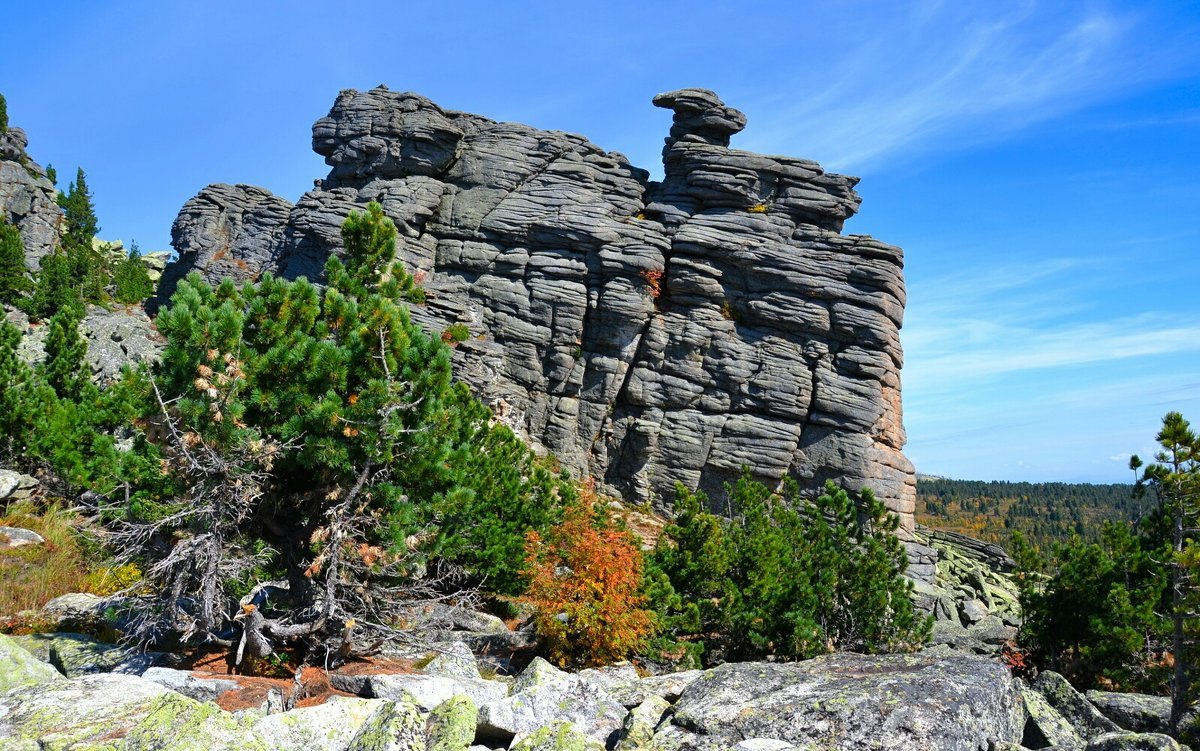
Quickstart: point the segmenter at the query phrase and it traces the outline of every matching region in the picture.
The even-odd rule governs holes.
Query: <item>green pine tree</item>
[[[71,263],[62,252],[56,251],[42,257],[35,287],[26,307],[28,314],[35,320],[42,321],[50,319],[61,307],[67,304],[78,305],[82,304],[78,288],[72,284]]]
[[[29,291],[33,290],[33,285],[27,274],[24,259],[24,248],[18,228],[0,219],[0,304],[7,304],[20,307]]]
[[[737,518],[728,522],[703,510],[704,496],[678,488],[675,522],[665,528],[650,564],[647,587],[657,595],[664,634],[658,645],[665,654],[673,647],[695,656],[701,643],[707,659],[752,659],[767,655],[793,659],[808,657],[838,648],[872,652],[914,649],[927,639],[931,624],[913,611],[909,586],[901,576],[907,564],[906,552],[894,534],[898,520],[867,490],[857,500],[831,482],[813,502],[804,499],[794,481],[786,480],[780,493],[772,491],[745,473],[727,490]]]
[[[32,369],[18,357],[18,349],[22,339],[20,331],[6,320],[0,318],[0,436],[0,440],[11,445],[0,445],[0,449],[11,449],[18,452],[23,452],[24,445],[22,439],[28,428],[27,422],[28,414],[25,394],[32,379]]]
[[[59,195],[59,205],[64,211],[65,229],[62,239],[62,248],[68,264],[72,286],[79,290],[80,297],[87,302],[102,302],[111,276],[106,255],[95,248],[93,241],[99,229],[92,198],[83,169],[78,168],[76,180],[69,184],[67,193]]]
[[[117,302],[124,304],[134,304],[142,302],[153,293],[154,286],[135,242],[128,256],[117,264],[113,272],[113,284],[114,288],[113,297]]]
[[[4,96],[0,93],[0,136],[7,132],[9,126],[9,122],[7,110],[7,104]]]
[[[411,321],[406,304],[413,280],[395,260],[395,226],[374,203],[344,222],[345,261],[331,257],[326,267],[327,287],[265,275],[258,284],[238,287],[228,280],[214,289],[194,274],[185,279],[155,323],[168,342],[155,381],[168,412],[187,444],[164,448],[185,494],[162,505],[153,513],[170,516],[169,508],[207,508],[204,525],[174,530],[184,538],[203,532],[221,540],[222,550],[273,550],[257,573],[318,582],[334,595],[322,598],[319,612],[348,618],[398,606],[400,594],[430,576],[461,586],[482,583],[495,592],[517,593],[525,534],[550,523],[572,490],[506,428],[492,424],[491,413],[451,378],[449,348]],[[221,592],[239,590],[247,573],[231,563],[219,589],[206,588],[205,572],[171,569],[172,581],[153,582],[156,588],[180,587],[205,603],[199,629],[218,628],[220,613],[228,611]],[[202,470],[178,457],[199,447],[223,469]],[[355,515],[353,546],[338,520]],[[162,419],[158,407],[146,419]],[[217,509],[211,498],[225,498]]]
[[[90,383],[91,369],[86,360],[87,345],[78,328],[82,320],[82,307],[70,303],[61,307],[50,320],[45,346],[47,358],[44,368],[47,382],[61,399],[80,401]]]

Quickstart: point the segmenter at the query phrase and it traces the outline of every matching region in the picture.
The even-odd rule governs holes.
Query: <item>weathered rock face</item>
[[[154,328],[150,319],[140,307],[134,306],[113,310],[90,304],[79,329],[87,344],[86,358],[92,370],[93,378],[101,382],[110,382],[118,378],[123,367],[127,364],[135,365],[157,361],[165,342]],[[26,314],[17,310],[7,310],[4,315],[6,320],[17,327],[24,334],[17,354],[27,363],[33,365],[42,363],[46,360],[45,341],[50,329],[47,322],[32,323]]]
[[[791,664],[728,663],[710,671],[689,686],[675,706],[672,723],[698,737],[717,737],[728,747],[742,738],[764,738],[784,741],[801,748],[859,749],[984,750],[999,742],[1015,742],[1021,738],[1024,715],[1017,684],[1004,667],[986,659],[931,651],[915,655],[864,656],[843,653]],[[652,741],[653,749],[664,746]]]
[[[18,227],[24,243],[26,264],[30,271],[36,271],[40,265],[40,259],[54,248],[58,241],[63,215],[57,204],[57,191],[46,175],[44,169],[30,158],[26,152],[28,138],[21,128],[11,128],[0,136],[0,218]]]
[[[729,139],[746,125],[745,116],[704,89],[687,89],[657,96],[654,104],[672,110],[674,121],[664,151],[665,179],[657,184],[619,153],[605,152],[584,138],[442,109],[426,98],[379,89],[343,92],[313,130],[313,147],[333,169],[294,205],[252,186],[209,185],[185,205],[172,231],[179,258],[165,273],[158,301],[166,300],[180,277],[194,269],[214,282],[225,276],[248,281],[266,272],[318,280],[328,255],[341,252],[340,225],[349,212],[377,200],[400,229],[399,255],[427,292],[428,305],[414,309],[414,318],[434,333],[457,321],[468,325],[474,335],[455,349],[455,369],[504,420],[576,472],[588,472],[628,499],[670,507],[675,481],[706,490],[716,502],[744,464],[771,484],[790,474],[810,489],[827,479],[875,489],[911,533],[915,480],[903,454],[899,371],[902,359],[898,335],[905,301],[900,250],[865,236],[839,234],[843,223],[859,207],[854,178],[827,174],[814,162],[729,149]]]

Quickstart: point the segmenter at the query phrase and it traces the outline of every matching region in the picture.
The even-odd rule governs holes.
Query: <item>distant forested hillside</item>
[[[1065,541],[1074,533],[1088,540],[1096,539],[1105,520],[1136,520],[1146,502],[1133,497],[1131,484],[1026,483],[1022,482],[955,480],[920,476],[917,485],[916,521],[935,529],[955,531],[988,541],[1006,544],[1014,530],[1021,530],[1030,542],[1047,552],[1054,542]]]

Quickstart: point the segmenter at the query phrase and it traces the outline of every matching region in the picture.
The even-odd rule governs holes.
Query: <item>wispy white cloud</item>
[[[840,170],[861,170],[903,151],[909,158],[934,145],[942,149],[949,143],[967,144],[999,137],[1030,124],[1127,92],[1130,88],[1173,72],[1190,53],[1178,53],[1172,40],[1156,39],[1154,49],[1140,46],[1138,16],[1088,8],[1085,4],[1025,4],[924,3],[897,17],[853,20],[863,26],[862,36],[846,35],[854,50],[828,72],[825,87],[809,92],[771,121],[754,120],[743,144],[751,148],[782,144]]]
[[[1101,363],[1114,360],[1189,352],[1200,352],[1200,325],[1188,320],[1157,314],[1148,313],[1109,321],[1064,324],[1046,329],[1011,327],[984,321],[966,321],[958,323],[934,337],[926,337],[925,348],[918,357],[909,349],[911,366],[905,371],[909,382],[935,376],[941,382],[962,378],[983,379],[1011,372]],[[971,333],[964,339],[952,336],[957,330]]]
[[[903,374],[910,458],[925,471],[962,477],[1126,481],[1124,463],[1130,453],[1146,454],[1160,415],[1169,409],[1192,411],[1200,404],[1200,385],[1194,376],[1200,366],[1200,323],[1183,309],[1143,309],[1122,314],[1111,310],[1112,294],[1105,284],[1128,272],[1127,264],[1092,259],[1047,258],[985,269],[969,267],[923,279],[910,286],[909,318],[902,333],[907,361]]]

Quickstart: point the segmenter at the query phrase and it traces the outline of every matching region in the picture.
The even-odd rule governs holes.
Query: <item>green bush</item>
[[[6,100],[2,94],[0,94],[0,136],[7,132],[9,125]]]
[[[455,323],[444,329],[441,335],[442,341],[451,345],[462,342],[468,339],[470,335],[469,329],[465,324],[459,323]]]
[[[332,257],[325,268],[329,286],[321,290],[305,280],[286,281],[267,275],[257,284],[238,288],[228,280],[215,289],[193,275],[184,280],[156,324],[167,339],[158,385],[186,425],[217,448],[261,440],[291,447],[272,459],[270,490],[261,500],[263,507],[283,510],[276,517],[299,530],[320,526],[331,502],[312,488],[350,488],[365,468],[372,468],[368,510],[377,520],[365,543],[397,554],[409,551],[418,539],[429,564],[458,566],[462,583],[482,583],[495,592],[518,592],[524,534],[547,526],[570,487],[536,460],[532,452],[508,429],[492,422],[491,412],[451,379],[449,347],[411,322],[404,300],[413,287],[412,279],[394,260],[395,228],[374,203],[365,214],[353,214],[344,224],[345,261]],[[212,394],[220,392],[219,409]],[[320,555],[319,546],[305,554]]]
[[[155,288],[135,243],[130,253],[118,263],[113,272],[113,298],[118,302],[124,304],[136,304],[142,302],[153,293]]]
[[[0,218],[0,304],[7,304],[19,307],[23,305],[27,293],[33,289],[33,285],[27,274],[24,258],[24,247],[17,227]]]
[[[831,482],[814,501],[804,500],[795,482],[785,481],[782,492],[774,492],[745,473],[727,491],[737,514],[730,522],[705,511],[706,497],[679,487],[677,493],[675,523],[665,528],[649,567],[647,586],[655,595],[664,636],[656,646],[662,655],[693,658],[702,650],[717,659],[754,659],[766,655],[799,660],[839,648],[872,652],[915,649],[927,640],[931,624],[916,614],[910,598],[911,585],[901,577],[908,559],[894,532],[899,521],[867,490],[857,500]]]

